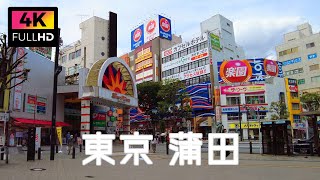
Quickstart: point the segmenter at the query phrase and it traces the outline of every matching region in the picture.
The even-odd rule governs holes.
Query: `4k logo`
[[[16,47],[54,47],[59,44],[58,29],[58,7],[9,7],[8,14],[8,30],[9,46]]]

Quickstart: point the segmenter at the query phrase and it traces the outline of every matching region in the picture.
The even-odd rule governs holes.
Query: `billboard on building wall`
[[[265,92],[265,86],[262,84],[257,84],[255,85],[237,86],[222,86],[220,87],[221,91],[221,94],[232,95],[240,94],[253,93],[261,93]]]
[[[29,49],[34,52],[36,52],[36,53],[41,55],[42,56],[51,60],[52,51],[52,47],[30,47]]]
[[[231,83],[244,82],[261,81],[265,81],[266,76],[277,77],[283,77],[282,64],[281,62],[261,58],[259,59],[254,59],[236,60],[232,60],[228,61],[218,62],[218,73],[219,83]]]
[[[198,51],[187,55],[162,64],[162,71],[166,71],[166,70],[181,66],[185,64],[187,64],[191,62],[198,61],[196,60],[202,59],[209,56],[209,52],[208,48],[204,48],[204,49]]]
[[[126,62],[126,64],[130,65],[130,58],[128,53],[125,54],[121,56],[119,57]]]
[[[288,87],[287,91],[294,92],[298,92],[298,84],[296,79],[292,79],[288,78]]]
[[[149,81],[153,80],[154,70],[153,71],[154,63],[152,49],[152,44],[150,41],[145,44],[139,47],[134,51],[135,57],[135,65],[136,83],[138,83],[138,84],[145,81]]]
[[[199,44],[208,40],[207,34],[205,33],[200,36],[192,38],[190,41],[187,41],[183,43],[178,44],[161,52],[161,58],[169,56],[175,53],[183,50],[193,46]]]
[[[172,40],[172,37],[171,20],[163,16],[159,15],[155,15],[150,19],[131,32],[131,50],[133,50],[142,45],[146,42],[150,41],[156,38],[157,37],[166,38],[164,39]]]
[[[220,52],[221,51],[220,40],[219,36],[216,35],[211,33],[210,36],[211,44],[211,48]]]
[[[162,79],[176,79],[183,80],[191,78],[196,77],[207,74],[211,73],[210,72],[210,65],[207,65],[199,67],[186,71],[182,72],[165,77]]]
[[[131,50],[133,50],[138,47],[144,44],[144,25],[142,24],[131,32]]]
[[[159,36],[166,39],[171,40],[172,40],[171,25],[171,20],[167,18],[160,15],[159,16]]]

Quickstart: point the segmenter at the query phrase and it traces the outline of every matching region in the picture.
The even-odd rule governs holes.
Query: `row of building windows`
[[[293,47],[295,48],[292,48],[279,52],[279,56],[282,56],[294,53],[298,52],[298,47]]]
[[[196,77],[184,80],[181,82],[184,82],[186,85],[187,86],[198,84],[206,82],[209,82],[210,80],[210,74],[206,74],[204,75],[203,75]]]
[[[298,47],[293,47],[295,48],[292,48],[279,52],[279,56],[282,56],[298,52]],[[306,46],[307,49],[314,47],[315,47],[315,43],[313,42],[309,43],[307,43]]]
[[[206,58],[205,58],[198,60],[194,62],[193,62],[180,66],[167,70],[163,72],[162,73],[162,77],[165,77],[182,72],[193,69],[199,67],[201,67],[210,63],[210,61],[208,57]]]
[[[298,103],[292,103],[292,109],[295,110],[300,110],[300,104]]]
[[[201,43],[188,48],[175,53],[169,56],[162,58],[162,63],[166,63],[179,58],[195,52],[196,52],[205,48],[207,48],[208,44],[207,44],[208,42],[206,41]]]
[[[263,95],[258,95],[256,96],[247,96],[245,97],[246,103],[247,104],[261,104],[265,103],[265,96]],[[226,100],[226,104],[229,105],[236,105],[241,104],[240,101],[240,97],[227,97]]]
[[[303,68],[297,68],[299,69],[288,70],[290,71],[285,71],[285,76],[293,75],[296,74],[303,73],[303,71],[304,73]]]
[[[75,59],[76,58],[80,56],[81,56],[81,49],[77,50],[75,52],[69,53],[69,60]]]
[[[265,119],[266,115],[266,112],[259,112],[259,116],[258,114],[250,114],[249,112],[248,117],[247,119],[249,120],[249,121],[261,119]],[[239,121],[239,113],[227,113],[227,120],[232,121]],[[240,119],[242,119],[242,112],[240,115]]]

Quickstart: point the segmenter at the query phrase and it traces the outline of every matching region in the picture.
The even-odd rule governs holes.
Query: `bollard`
[[[79,148],[80,148],[80,152],[82,152],[82,145],[80,143]]]
[[[73,145],[72,154],[72,159],[75,159],[75,147]]]
[[[41,148],[39,146],[38,151],[38,160],[41,160]]]
[[[169,144],[170,143],[166,142],[166,154],[169,155]]]
[[[56,145],[56,153],[58,153],[58,145]]]
[[[0,155],[0,160],[4,160],[4,149],[3,146],[0,150],[1,154]]]
[[[252,154],[252,142],[250,140],[249,144],[250,148],[250,154]]]
[[[9,150],[7,146],[5,147],[6,157],[6,164],[10,163],[9,162],[8,158],[9,160]]]
[[[314,153],[313,144],[314,143],[310,142],[310,155],[313,156],[314,156]]]

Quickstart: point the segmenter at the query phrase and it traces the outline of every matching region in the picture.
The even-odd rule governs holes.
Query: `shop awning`
[[[51,126],[51,121],[43,120],[39,120],[20,118],[15,118],[15,124],[18,125],[29,125],[33,124],[34,125],[47,126]],[[70,124],[63,122],[56,122],[56,127],[59,127],[70,126]]]

